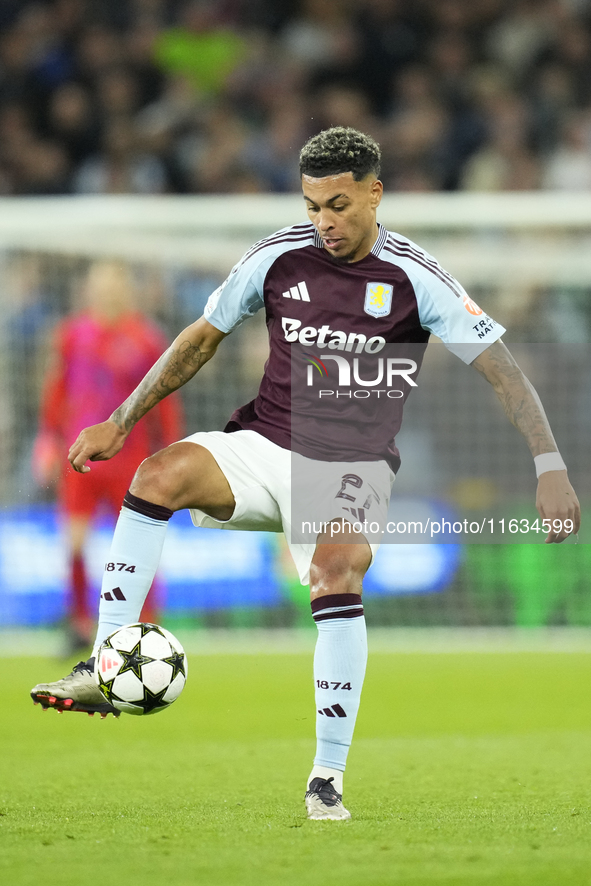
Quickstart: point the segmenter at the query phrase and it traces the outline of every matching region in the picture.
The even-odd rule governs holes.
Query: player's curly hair
[[[355,181],[361,181],[369,172],[379,178],[381,154],[380,147],[372,137],[349,127],[336,126],[323,131],[309,139],[301,149],[299,162],[300,176],[304,174],[317,178],[351,172]]]

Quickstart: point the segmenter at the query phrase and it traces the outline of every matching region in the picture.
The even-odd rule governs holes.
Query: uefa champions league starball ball
[[[120,711],[136,715],[152,714],[166,709],[179,697],[187,679],[187,660],[182,646],[172,633],[157,625],[149,623],[136,623],[119,628],[103,641],[96,656],[94,676],[99,688],[107,701]]]

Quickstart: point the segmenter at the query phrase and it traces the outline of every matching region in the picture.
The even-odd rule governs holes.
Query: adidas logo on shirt
[[[282,293],[283,297],[310,302],[310,298],[306,283],[303,281],[294,286],[290,287],[290,289]]]

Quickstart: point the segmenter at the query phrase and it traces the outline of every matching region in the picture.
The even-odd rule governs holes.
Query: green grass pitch
[[[365,691],[345,783],[345,801],[354,818],[349,822],[307,822],[302,796],[313,753],[314,713],[310,656],[304,655],[193,656],[186,691],[169,711],[144,719],[122,715],[119,721],[43,711],[27,698],[33,683],[64,675],[60,662],[38,658],[0,659],[0,881],[11,886],[80,886],[91,881],[137,886],[291,886],[328,881],[339,886],[421,886],[429,884],[494,886],[582,886],[591,882],[591,657],[581,654],[440,654],[371,655]]]

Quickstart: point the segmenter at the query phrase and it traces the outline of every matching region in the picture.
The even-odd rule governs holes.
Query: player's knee
[[[133,494],[147,501],[175,510],[177,509],[179,496],[186,481],[186,475],[183,469],[183,458],[182,453],[175,453],[170,448],[161,451],[144,460],[138,468],[131,485],[130,490]]]
[[[371,552],[368,545],[338,545],[324,544],[317,547],[310,569],[310,590],[312,599],[325,595],[349,593],[361,594],[363,577],[371,561]]]

